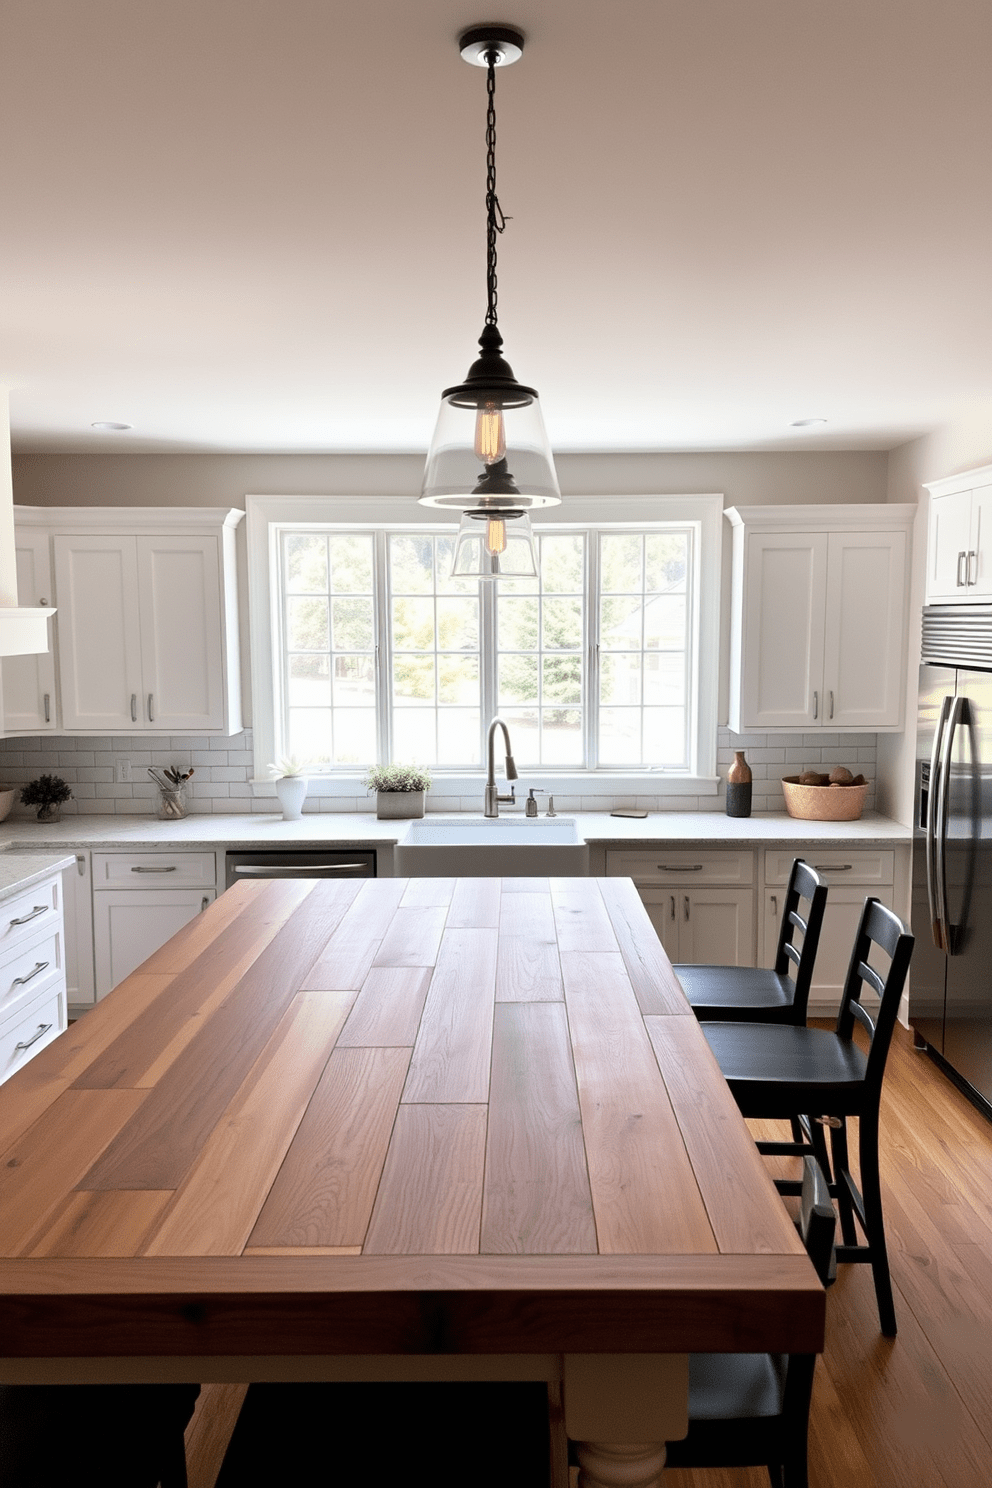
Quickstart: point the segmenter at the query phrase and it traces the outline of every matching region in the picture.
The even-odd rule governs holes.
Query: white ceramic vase
[[[275,782],[275,788],[282,810],[284,820],[295,820],[301,818],[303,805],[308,789],[308,781],[304,776],[279,776]]]

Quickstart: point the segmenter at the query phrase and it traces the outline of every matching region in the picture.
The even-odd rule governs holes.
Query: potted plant
[[[428,770],[412,765],[376,765],[367,770],[364,781],[367,791],[376,791],[377,817],[381,819],[409,819],[422,818],[425,813],[425,793],[430,788],[432,777]]]
[[[269,770],[275,777],[275,789],[281,805],[284,820],[295,820],[301,818],[303,805],[308,789],[308,780],[302,772],[306,769],[307,762],[291,755],[279,757],[276,763],[268,765]]]
[[[72,798],[72,790],[61,777],[45,774],[28,783],[20,792],[20,802],[25,805],[38,807],[36,819],[40,822],[58,822],[61,818],[61,808],[63,803]]]

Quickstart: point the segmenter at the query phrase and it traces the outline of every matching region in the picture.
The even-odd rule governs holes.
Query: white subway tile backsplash
[[[255,796],[251,729],[232,737],[178,736],[152,741],[143,736],[0,739],[0,784],[21,785],[38,773],[60,773],[72,787],[75,798],[66,804],[65,812],[155,815],[158,791],[147,775],[147,767],[196,769],[186,797],[190,813],[271,814],[278,809],[274,796]],[[723,783],[737,750],[743,750],[753,772],[752,810],[763,813],[785,811],[780,777],[810,768],[824,770],[842,762],[866,775],[870,783],[866,809],[875,807],[876,738],[870,734],[734,734],[722,726],[717,735],[717,771]],[[582,794],[555,793],[555,809],[561,813],[583,810],[609,811],[615,804],[634,805],[650,811],[723,811],[725,791],[697,796],[656,792],[620,799],[603,793],[599,782],[594,789]],[[363,791],[348,797],[324,793],[316,782],[303,808],[310,814],[328,811],[358,813],[374,810],[374,799]],[[431,792],[428,803],[430,811],[479,813],[482,787],[468,796]],[[132,783],[116,783],[115,761],[123,757],[131,762]],[[546,796],[538,797],[541,814],[546,810]],[[15,804],[15,812],[27,814],[29,809]]]

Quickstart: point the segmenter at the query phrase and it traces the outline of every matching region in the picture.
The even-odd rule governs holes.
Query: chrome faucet
[[[502,729],[505,745],[505,773],[507,781],[515,781],[518,777],[517,771],[513,758],[508,728],[501,718],[495,716],[489,725],[487,737],[487,779],[485,791],[484,816],[490,818],[498,818],[498,806],[500,802],[511,803],[515,802],[515,790],[511,787],[510,795],[500,795],[495,780],[495,764],[494,739],[496,727]]]

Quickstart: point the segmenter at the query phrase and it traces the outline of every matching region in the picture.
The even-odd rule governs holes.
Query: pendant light
[[[497,326],[497,238],[506,223],[496,192],[495,69],[518,60],[523,51],[524,36],[513,28],[491,24],[468,29],[459,39],[460,55],[469,63],[487,69],[487,170],[486,193],[487,243],[487,312],[479,343],[480,353],[461,384],[445,389],[427,460],[420,503],[463,512],[452,571],[455,576],[487,578],[535,576],[538,569],[528,512],[560,503],[561,497],[536,390],[518,383],[502,354],[502,337]]]

